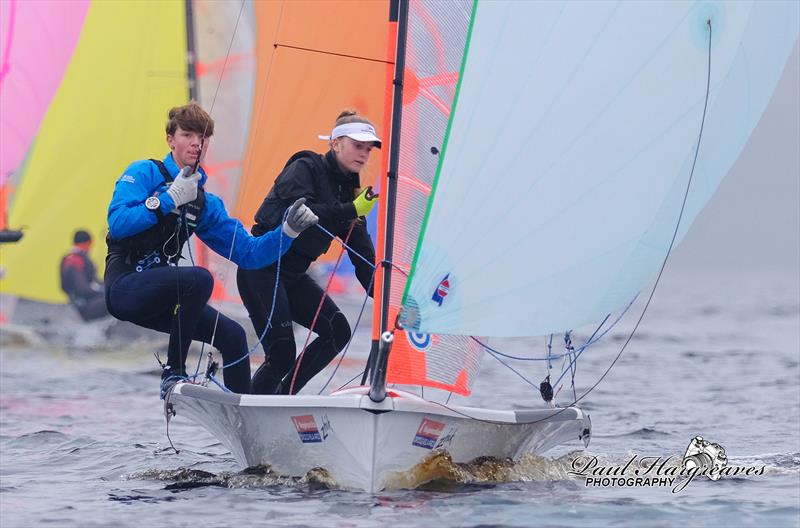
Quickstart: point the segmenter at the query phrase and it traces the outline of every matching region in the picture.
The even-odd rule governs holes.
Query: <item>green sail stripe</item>
[[[435,175],[431,187],[431,191],[422,223],[409,274],[403,294],[402,303],[405,304],[410,286],[414,276],[432,205],[434,201],[436,190],[446,153],[452,125],[456,111],[465,68],[468,56],[474,23],[477,11],[478,0],[474,0],[461,63],[459,73],[459,78],[457,83],[452,106]]]

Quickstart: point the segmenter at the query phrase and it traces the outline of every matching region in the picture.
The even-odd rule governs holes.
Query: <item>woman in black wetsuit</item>
[[[347,245],[371,263],[375,261],[375,250],[363,220],[378,200],[360,189],[359,173],[366,164],[373,148],[382,146],[370,121],[353,111],[344,111],[338,117],[330,137],[330,149],[325,155],[308,151],[298,152],[290,159],[256,213],[252,234],[259,237],[281,224],[285,210],[298,198],[306,198],[306,204],[319,219],[319,225],[344,240],[353,225]],[[277,264],[254,270],[238,269],[237,282],[240,294],[257,334],[261,336],[264,332],[275,295],[275,305],[270,328],[261,340],[265,353],[265,361],[253,376],[251,390],[253,394],[289,394],[297,354],[292,325],[293,321],[309,328],[324,292],[306,272],[312,262],[327,251],[332,241],[329,235],[315,227],[301,233],[281,260],[277,292],[275,288]],[[313,330],[319,335],[308,347],[300,362],[291,393],[296,393],[341,351],[350,338],[351,330],[347,320],[333,300],[326,295]],[[348,251],[359,281],[371,297],[373,268],[358,256]]]

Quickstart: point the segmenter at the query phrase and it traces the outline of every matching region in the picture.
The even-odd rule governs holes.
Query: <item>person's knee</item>
[[[337,351],[341,351],[347,344],[351,337],[351,329],[345,316],[340,312],[336,312],[331,320],[332,338]]]
[[[187,268],[190,279],[187,286],[186,295],[190,295],[195,299],[204,303],[210,298],[213,291],[214,283],[213,277],[207,269],[200,267]]]
[[[342,350],[349,340],[351,335],[351,330],[346,318],[340,311],[336,311],[329,319],[325,317],[320,317],[317,322],[314,331],[324,340],[332,343],[337,352]]]

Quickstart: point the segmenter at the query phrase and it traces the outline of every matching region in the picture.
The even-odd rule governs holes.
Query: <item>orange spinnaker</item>
[[[298,150],[308,149],[323,153],[329,149],[327,143],[316,136],[329,134],[338,113],[346,108],[354,108],[374,122],[384,142],[383,156],[388,155],[389,124],[383,120],[386,95],[387,40],[389,21],[389,1],[358,2],[352,1],[333,1],[323,2],[294,0],[283,2],[260,2],[255,4],[258,31],[256,89],[252,112],[250,136],[235,213],[246,225],[251,225],[256,211],[289,157]],[[362,186],[374,185],[382,156],[373,155],[361,178]],[[339,247],[333,244],[331,254],[338,254]]]

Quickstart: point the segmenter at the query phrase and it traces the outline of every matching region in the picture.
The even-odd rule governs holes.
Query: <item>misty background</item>
[[[674,250],[667,265],[667,272],[725,270],[736,270],[755,273],[779,272],[791,280],[800,297],[800,174],[800,53],[796,43],[780,81],[767,108],[740,156],[707,205],[700,213],[681,244]]]

